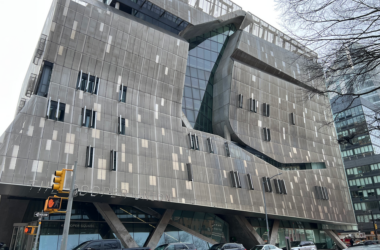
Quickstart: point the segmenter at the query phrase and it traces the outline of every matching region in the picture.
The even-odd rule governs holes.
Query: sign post
[[[48,213],[44,213],[43,211],[41,212],[35,212],[34,215],[36,217],[38,217],[38,225],[37,232],[35,240],[33,249],[36,250],[37,250],[37,245],[39,238],[41,226],[41,222],[43,217],[48,217],[49,215]]]
[[[72,181],[69,196],[67,207],[66,215],[64,225],[63,233],[61,241],[61,245],[60,249],[62,250],[66,250],[67,246],[68,236],[70,225],[71,214],[72,210],[72,206],[74,195],[75,180],[76,176],[77,161],[75,161],[74,167]]]

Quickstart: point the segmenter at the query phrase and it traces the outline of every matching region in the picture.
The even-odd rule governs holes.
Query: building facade
[[[335,128],[323,125],[332,118],[328,99],[316,96],[305,101],[302,92],[315,90],[302,82],[300,67],[305,57],[317,57],[314,53],[230,1],[141,0],[98,1],[94,0],[54,0],[30,67],[25,78],[15,119],[0,139],[0,209],[13,215],[1,223],[11,232],[5,240],[13,247],[32,241],[19,232],[26,223],[35,223],[32,213],[42,209],[44,199],[52,195],[51,186],[55,170],[77,168],[76,183],[80,195],[75,199],[70,236],[74,245],[89,239],[118,237],[126,247],[145,245],[152,248],[163,242],[193,242],[201,249],[208,249],[213,243],[234,241],[241,242],[247,248],[267,242],[284,247],[286,238],[292,241],[314,240],[320,249],[332,247],[333,242],[345,249],[334,230],[356,230],[357,226],[344,168],[336,138]],[[43,221],[39,249],[59,244],[63,216],[52,215]],[[263,192],[270,221],[271,239],[266,239]],[[70,174],[66,179],[66,188],[71,181]]]
[[[375,118],[377,113],[377,107],[373,105],[371,101],[364,98],[358,98],[354,100],[350,98],[339,100],[333,99],[333,104],[332,109],[335,116],[336,113],[335,123],[338,139],[341,143],[341,151],[350,188],[351,195],[358,224],[359,231],[367,233],[366,235],[374,236],[374,228],[372,220],[372,213],[375,220],[380,219],[380,213],[379,209],[380,203],[380,172],[380,152],[379,143],[380,141],[378,128],[378,122]]]

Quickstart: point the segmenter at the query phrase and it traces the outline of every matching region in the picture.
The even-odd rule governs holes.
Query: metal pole
[[[374,211],[370,210],[372,222],[373,222],[373,226],[375,234],[375,240],[378,240],[378,236],[377,231],[375,224],[375,221],[373,216],[373,212]]]
[[[41,215],[38,220],[38,227],[36,236],[33,249],[36,250],[37,250],[37,243],[39,239],[41,225],[42,217]],[[42,212],[43,214],[43,211]]]
[[[265,183],[263,180],[262,184],[263,182],[262,186],[263,192],[264,205],[265,211],[266,221],[267,233],[268,241],[267,239],[267,244],[270,244],[270,237],[269,228],[268,219],[266,205],[265,192],[264,183]]]
[[[67,246],[68,236],[70,225],[71,214],[72,210],[73,196],[74,187],[76,175],[77,161],[75,161],[73,173],[73,176],[70,190],[65,219],[63,233],[61,241],[61,250],[66,250]]]

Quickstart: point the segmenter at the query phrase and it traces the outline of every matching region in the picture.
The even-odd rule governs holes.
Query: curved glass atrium
[[[183,112],[194,129],[210,133],[212,133],[212,116],[213,94],[213,88],[214,74],[217,68],[225,47],[228,42],[229,38],[236,30],[235,26],[231,24],[226,26],[213,30],[195,38],[189,40],[189,50],[184,91],[183,96],[182,110]]]

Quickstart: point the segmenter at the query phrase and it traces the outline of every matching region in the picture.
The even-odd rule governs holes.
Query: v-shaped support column
[[[139,247],[127,230],[116,215],[109,205],[110,204],[95,202],[92,204],[94,204],[98,211],[103,217],[105,220],[117,237],[126,248],[132,248]]]

